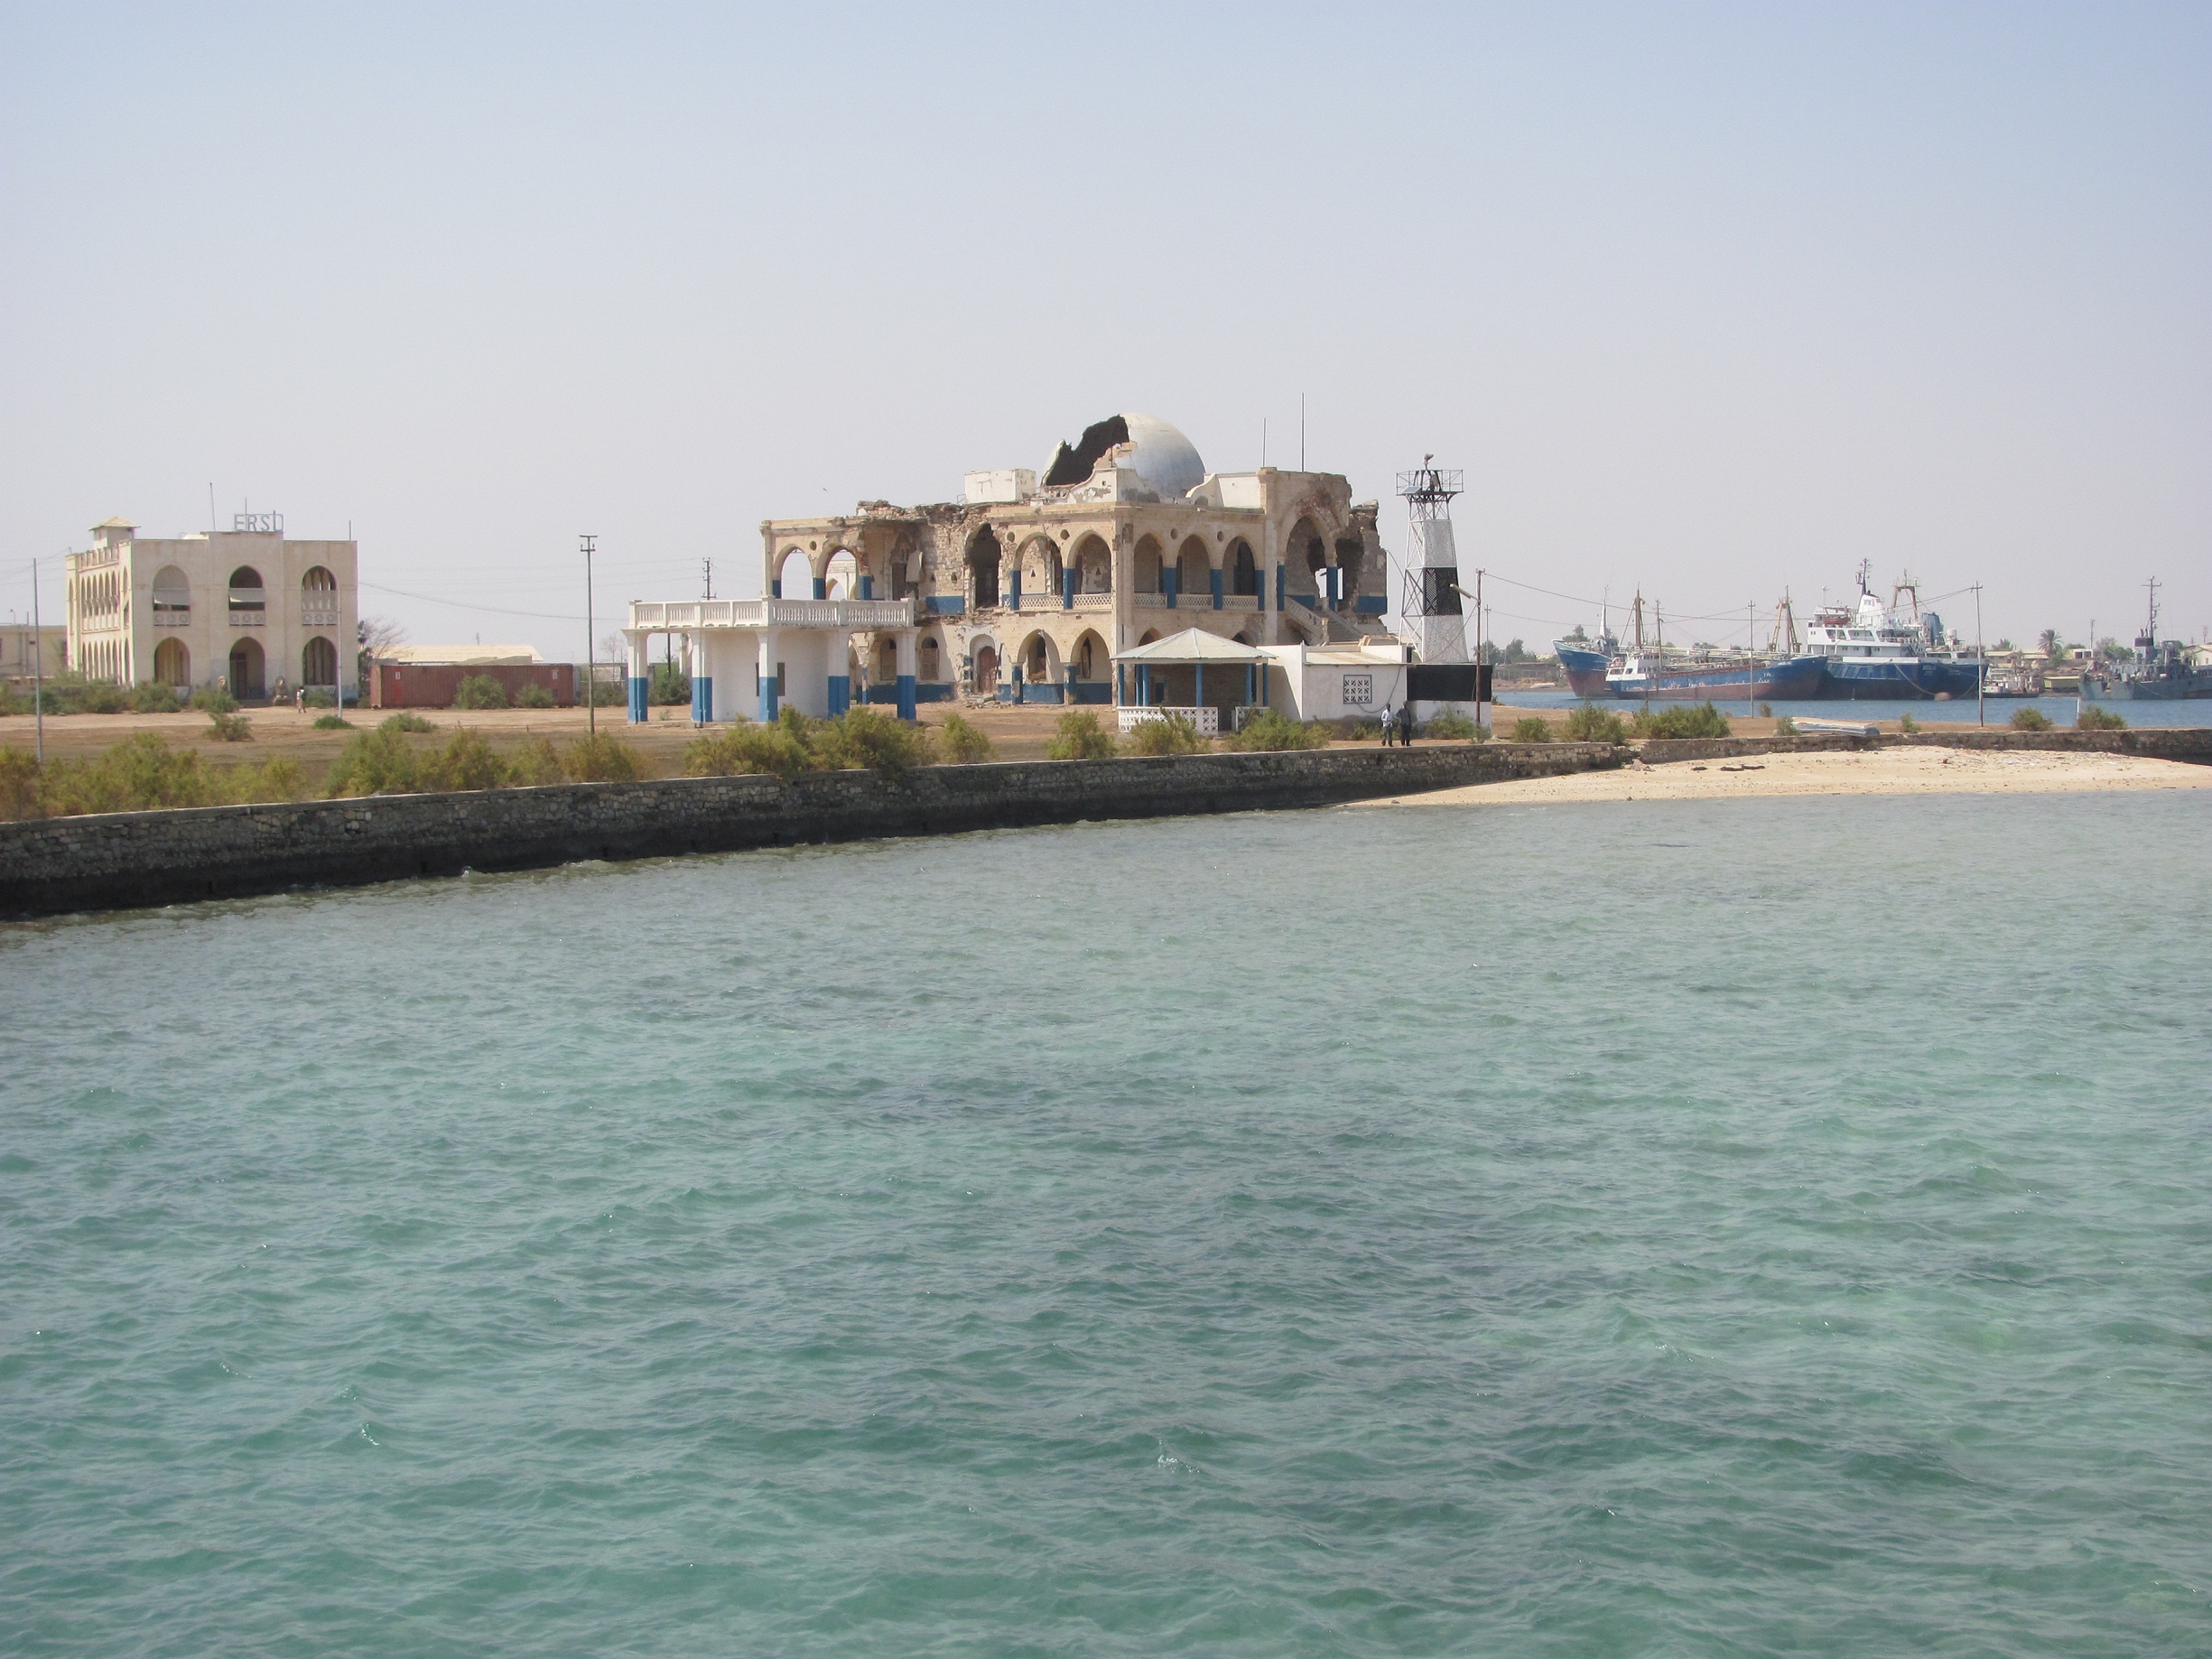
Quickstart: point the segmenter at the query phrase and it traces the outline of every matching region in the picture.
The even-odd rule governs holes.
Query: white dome
[[[1110,449],[1126,443],[1135,446],[1120,461],[1163,499],[1180,499],[1206,477],[1205,465],[1189,439],[1170,424],[1147,414],[1123,414],[1086,428],[1078,445],[1061,443],[1042,475],[1048,488],[1064,487],[1083,481]]]
[[[1124,414],[1130,441],[1138,445],[1135,456],[1127,461],[1164,499],[1180,499],[1202,482],[1206,475],[1205,464],[1193,444],[1177,428],[1148,414]]]

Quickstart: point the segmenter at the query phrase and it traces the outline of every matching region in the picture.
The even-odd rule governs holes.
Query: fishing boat
[[[1808,694],[1825,700],[1927,700],[1974,695],[1981,683],[1982,659],[1946,631],[1939,615],[1921,611],[1917,586],[1909,573],[1900,578],[1886,606],[1868,587],[1869,563],[1863,561],[1859,573],[1860,591],[1854,605],[1824,606],[1807,630],[1806,650],[1822,665],[1817,689]]]

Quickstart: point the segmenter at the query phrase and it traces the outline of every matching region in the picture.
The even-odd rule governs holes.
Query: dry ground
[[[1987,752],[1919,746],[1874,751],[1778,754],[1648,767],[1640,762],[1620,769],[1478,786],[1361,803],[1411,806],[1504,805],[1542,802],[1704,799],[1738,797],[1815,796],[1921,793],[2003,793],[2212,788],[2212,767],[2124,755],[2041,751]]]

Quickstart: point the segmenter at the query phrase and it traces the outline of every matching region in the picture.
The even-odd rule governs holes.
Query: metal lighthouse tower
[[[1427,664],[1458,664],[1469,661],[1450,502],[1464,489],[1463,471],[1435,469],[1432,456],[1425,456],[1422,468],[1398,474],[1398,492],[1409,502],[1410,540],[1406,562],[1401,614],[1413,629],[1419,660]]]

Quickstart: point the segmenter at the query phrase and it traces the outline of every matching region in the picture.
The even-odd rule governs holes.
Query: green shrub
[[[518,687],[513,698],[513,705],[520,708],[544,709],[556,706],[556,699],[551,688],[540,683],[531,682]]]
[[[432,790],[467,791],[502,788],[508,779],[508,769],[484,738],[471,730],[457,730],[436,755],[424,758],[418,772],[422,788]]]
[[[0,681],[0,717],[34,712],[32,694],[27,694],[19,695],[6,681]]]
[[[679,705],[690,704],[692,694],[690,676],[678,666],[671,662],[662,662],[651,666],[646,700],[652,705]]]
[[[308,690],[302,694],[300,706],[308,709],[319,709],[334,708],[338,707],[338,698],[332,691],[317,688]]]
[[[639,775],[637,752],[629,745],[610,733],[599,732],[572,744],[562,753],[562,768],[572,782],[625,782],[636,780]]]
[[[1909,711],[1901,715],[1899,724],[1901,733],[1907,735],[1919,734],[1922,729],[1919,723]]]
[[[2126,728],[2127,722],[2121,715],[2093,704],[2085,704],[2077,719],[2076,727],[2081,730],[2119,730]]]
[[[311,723],[314,730],[353,730],[352,722],[344,719],[342,715],[334,713],[320,716]]]
[[[84,689],[80,705],[85,713],[101,714],[111,714],[130,712],[132,697],[119,685],[106,682],[90,682]]]
[[[422,788],[420,761],[414,747],[405,740],[410,728],[398,723],[401,717],[395,716],[370,732],[358,732],[342,750],[326,778],[326,793],[332,797],[419,792]]]
[[[1773,709],[1770,703],[1762,702],[1758,704],[1759,714],[1762,717],[1773,718]]]
[[[409,712],[402,712],[388,716],[379,723],[378,731],[421,734],[431,733],[436,730],[434,724],[421,715]]]
[[[1564,732],[1567,741],[1621,744],[1627,741],[1629,733],[1625,724],[1618,713],[1585,702],[1568,713],[1564,723]]]
[[[1520,743],[1544,743],[1552,741],[1550,725],[1539,717],[1529,716],[1518,720],[1512,729],[1511,741]]]
[[[209,736],[225,742],[235,742],[252,741],[250,720],[242,713],[216,713],[209,715]]]
[[[1794,719],[1788,715],[1777,717],[1773,734],[1780,737],[1793,737],[1798,734]]]
[[[621,681],[599,680],[588,682],[580,688],[579,701],[588,707],[627,705],[627,684]]]
[[[507,781],[510,787],[534,787],[564,783],[567,779],[558,751],[549,739],[538,737],[525,742],[508,759]]]
[[[216,714],[234,713],[240,705],[225,689],[213,685],[204,685],[194,690],[188,705],[193,710]]]
[[[1110,758],[1117,752],[1115,739],[1101,728],[1096,714],[1087,710],[1073,710],[1060,716],[1055,727],[1055,734],[1047,745],[1047,757],[1054,760],[1091,760]]]
[[[1142,756],[1158,756],[1194,753],[1211,747],[1189,718],[1179,713],[1168,713],[1144,721],[1120,741],[1120,752]]]
[[[947,760],[954,764],[970,764],[990,761],[994,747],[988,734],[957,713],[948,713],[939,729],[940,746]]]
[[[1455,710],[1447,710],[1432,718],[1420,728],[1420,735],[1437,741],[1483,741],[1489,737],[1488,730],[1480,726],[1469,716]]]
[[[1639,711],[1631,718],[1631,734],[1642,738],[1678,739],[1725,738],[1733,732],[1726,718],[1710,700],[1693,705],[1675,704],[1652,714]]]
[[[178,712],[182,705],[172,685],[150,680],[142,682],[133,689],[130,699],[132,712],[139,713],[163,713]]]
[[[475,711],[507,708],[509,700],[497,680],[488,675],[478,674],[465,676],[456,687],[452,706],[457,709]]]
[[[1289,719],[1270,707],[1249,718],[1242,729],[1225,740],[1227,748],[1239,751],[1266,751],[1325,749],[1333,739],[1330,728],[1323,722],[1298,722]]]
[[[2040,711],[2032,707],[2023,707],[2015,711],[2011,718],[2010,724],[2012,729],[2031,732],[2045,732],[2051,729],[2052,722]]]
[[[865,706],[853,706],[834,719],[812,723],[806,736],[814,764],[825,769],[870,769],[888,778],[902,778],[935,759],[934,733],[928,728]]]
[[[726,731],[703,734],[686,747],[683,759],[684,775],[692,777],[772,774],[788,780],[810,769],[811,758],[803,737],[795,735],[780,721],[764,726],[743,721]]]
[[[211,766],[194,750],[173,750],[155,733],[141,732],[89,760],[54,760],[41,768],[31,752],[0,749],[0,816],[31,818],[295,799],[304,792],[299,764],[286,757],[259,766]]]

